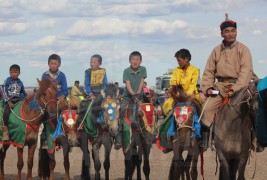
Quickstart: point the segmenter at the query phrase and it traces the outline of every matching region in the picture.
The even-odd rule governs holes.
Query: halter
[[[237,103],[232,105],[233,106],[238,106],[244,103],[245,103],[249,104],[247,105],[250,106],[249,102],[252,98],[253,100],[253,98],[257,93],[258,95],[258,91],[253,92],[253,90],[252,92],[249,85],[246,89],[246,90],[243,94],[244,96],[246,92],[249,94],[248,98],[245,100],[243,100]]]

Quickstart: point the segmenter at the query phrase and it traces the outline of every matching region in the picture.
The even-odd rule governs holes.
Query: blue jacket
[[[60,97],[61,95],[65,95],[66,98],[68,96],[68,92],[67,83],[66,77],[64,73],[60,71],[58,71],[56,76],[54,78],[52,75],[50,71],[46,71],[42,76],[42,80],[45,79],[49,79],[53,82],[57,82],[58,84],[58,92],[57,97]]]
[[[19,79],[16,81],[15,81],[10,77],[9,77],[5,80],[3,88],[3,95],[5,102],[14,100],[19,101],[24,99],[27,95],[27,92],[26,94],[24,86],[21,80]]]
[[[106,90],[107,78],[106,72],[105,69],[101,68],[100,68],[96,70],[88,69],[85,71],[85,80],[84,84],[85,88],[85,92],[89,95],[93,94],[95,88],[97,88],[101,89]],[[102,82],[98,82],[94,80],[93,81],[97,84],[91,84],[91,76],[92,72],[96,72],[97,71],[102,71],[104,72],[104,76],[100,77],[101,75],[99,77],[99,73],[95,79],[96,79],[100,78],[99,79],[103,78],[103,81]]]

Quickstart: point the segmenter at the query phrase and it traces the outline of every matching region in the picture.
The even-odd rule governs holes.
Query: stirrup
[[[48,149],[48,146],[47,141],[44,141],[42,144],[42,149]]]

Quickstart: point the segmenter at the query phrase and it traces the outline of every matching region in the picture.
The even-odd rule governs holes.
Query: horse
[[[126,143],[128,134],[130,142],[125,148],[124,144],[125,162],[125,180],[131,180],[134,172],[135,168],[137,168],[137,179],[140,180],[141,178],[141,171],[142,155],[144,159],[143,171],[145,175],[146,180],[150,179],[149,178],[150,170],[149,156],[153,142],[154,138],[154,133],[155,115],[154,106],[150,103],[142,103],[141,98],[136,96],[133,96],[130,101],[126,110],[125,117],[123,124],[123,142]],[[130,127],[127,131],[126,127]]]
[[[252,119],[257,110],[257,100],[258,96],[257,87],[258,80],[251,80],[248,86],[246,86],[237,92],[235,94],[232,98],[219,109],[215,117],[213,127],[214,143],[215,147],[219,160],[220,164],[219,175],[219,179],[236,179],[237,173],[238,171],[238,179],[241,180],[245,179],[244,175],[247,162],[249,156],[250,150],[254,149],[252,145],[253,133],[255,119]]]
[[[170,94],[174,101],[174,108],[170,117],[171,124],[170,128],[172,129],[171,133],[175,134],[172,139],[173,153],[174,154],[171,165],[169,173],[169,180],[184,179],[197,179],[198,174],[197,167],[198,159],[200,152],[200,148],[198,144],[197,139],[200,134],[200,126],[198,122],[198,116],[200,113],[200,106],[198,102],[192,97],[187,95],[184,91],[181,85],[171,87]],[[183,156],[183,152],[188,151],[188,152],[185,158]]]
[[[47,123],[45,128],[48,144],[48,149],[43,149],[42,146],[43,142],[41,140],[39,154],[38,174],[40,179],[44,179],[48,177],[50,180],[54,179],[54,169],[56,165],[55,156],[55,150],[59,150],[62,146],[64,161],[63,161],[65,172],[65,179],[68,180],[70,179],[69,169],[70,170],[69,154],[72,147],[77,147],[77,146],[81,148],[83,154],[83,158],[82,162],[84,166],[81,175],[81,179],[90,179],[90,175],[89,171],[90,165],[90,159],[88,153],[89,152],[88,147],[88,139],[86,133],[83,131],[78,131],[79,123],[77,122],[78,116],[77,110],[71,110],[73,109],[77,109],[79,102],[75,100],[77,99],[70,97],[67,110],[63,111],[58,119],[50,119],[44,123]]]
[[[41,81],[38,80],[39,86],[39,91],[35,94],[29,96],[24,100],[16,105],[13,109],[8,122],[9,128],[10,140],[9,142],[3,141],[0,142],[3,146],[2,150],[0,150],[0,179],[4,179],[4,162],[6,155],[7,150],[11,144],[17,147],[17,153],[18,157],[17,166],[18,171],[17,175],[17,179],[21,179],[21,172],[24,165],[23,158],[23,152],[24,146],[28,146],[27,179],[32,179],[32,171],[34,155],[35,150],[37,145],[38,131],[46,112],[49,117],[55,117],[57,113],[57,85],[46,79]],[[14,137],[22,137],[16,142]],[[12,125],[13,122],[20,124],[12,127]]]
[[[118,131],[119,133],[118,128],[119,108],[120,108],[119,102],[117,98],[117,90],[115,85],[113,84],[107,84],[107,86],[105,92],[105,97],[103,101],[101,106],[103,115],[101,115],[103,119],[101,122],[95,122],[97,121],[95,116],[93,114],[91,117],[93,122],[94,121],[97,128],[97,135],[92,144],[92,154],[94,162],[95,174],[95,178],[96,180],[100,180],[100,174],[101,164],[99,156],[99,150],[103,144],[105,151],[105,155],[104,153],[105,161],[104,159],[105,179],[107,180],[109,179],[110,159],[110,154],[113,143],[113,140],[116,135],[117,137]]]

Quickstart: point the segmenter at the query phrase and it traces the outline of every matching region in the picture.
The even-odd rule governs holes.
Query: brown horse
[[[153,142],[154,138],[154,129],[155,117],[154,106],[150,103],[142,103],[138,97],[133,96],[127,108],[125,118],[129,123],[131,127],[130,129],[132,133],[131,134],[129,147],[126,149],[125,156],[125,180],[131,180],[134,172],[135,168],[137,168],[137,179],[140,180],[141,178],[141,170],[142,156],[144,159],[143,171],[147,180],[149,179],[150,169],[149,156]],[[146,113],[153,119],[148,123]]]
[[[243,88],[239,91],[223,106],[221,108],[216,115],[213,127],[214,139],[215,146],[216,150],[219,160],[220,164],[220,168],[219,179],[226,180],[235,180],[238,171],[238,179],[241,180],[245,179],[244,175],[245,169],[251,148],[252,148],[253,126],[254,120],[251,115],[255,114],[257,106],[257,80],[249,82],[249,85]]]
[[[197,141],[197,137],[200,132],[200,126],[198,128],[196,123],[198,120],[198,115],[200,111],[200,107],[199,104],[185,93],[181,85],[172,87],[170,92],[175,104],[173,111],[172,120],[173,125],[169,128],[174,127],[173,131],[174,133],[173,140],[172,140],[174,156],[172,162],[169,175],[169,180],[186,179],[190,180],[191,179],[197,179],[198,173],[197,168],[198,158],[200,153],[200,149]],[[184,160],[183,153],[186,151],[188,151],[186,158]],[[197,128],[199,129],[197,133]]]
[[[10,116],[15,116],[14,121],[22,121],[26,127],[26,133],[25,138],[23,144],[19,144],[12,141],[12,137],[10,138],[10,142],[1,141],[3,144],[3,148],[0,152],[0,179],[4,179],[4,161],[6,156],[6,152],[11,143],[17,147],[17,153],[18,157],[17,166],[18,170],[17,179],[21,179],[21,172],[24,165],[23,158],[23,152],[24,146],[28,146],[28,156],[27,169],[28,167],[27,175],[27,179],[32,179],[32,174],[33,160],[34,152],[36,148],[38,135],[39,126],[41,125],[43,117],[47,113],[49,117],[55,117],[57,113],[57,85],[53,83],[48,80],[39,81],[39,91],[35,94],[28,97],[22,102],[20,109],[20,113],[21,117],[13,111]],[[36,105],[37,109],[31,109],[29,105],[32,101]],[[12,128],[9,128],[10,133],[8,134],[12,135]],[[11,118],[9,120],[8,125],[10,125]],[[23,133],[25,132],[20,132]]]
[[[83,153],[83,160],[84,168],[80,179],[90,179],[89,174],[89,166],[90,166],[88,150],[88,142],[86,132],[78,131],[79,123],[77,122],[78,114],[76,110],[70,110],[69,108],[75,106],[73,103],[69,103],[69,106],[68,110],[64,110],[61,114],[58,120],[56,119],[50,119],[44,123],[46,123],[46,133],[48,144],[49,144],[48,149],[44,149],[40,148],[39,157],[38,173],[40,179],[44,179],[48,177],[49,179],[54,180],[54,169],[56,165],[55,156],[55,149],[59,150],[62,146],[63,152],[65,175],[65,179],[68,180],[70,179],[69,169],[70,170],[69,154],[72,147],[80,147]],[[71,98],[69,102],[74,101]],[[41,147],[44,142],[41,142]]]

